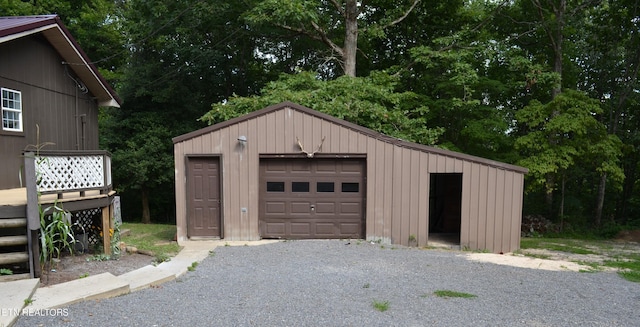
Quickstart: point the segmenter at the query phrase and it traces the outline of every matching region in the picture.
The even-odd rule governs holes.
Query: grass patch
[[[86,258],[86,261],[107,261],[111,259],[112,258],[108,255],[102,254],[96,254],[96,255]]]
[[[376,301],[374,300],[372,304],[373,307],[377,310],[381,312],[385,312],[386,311],[389,309],[390,303],[389,301]]]
[[[619,245],[610,241],[598,239],[579,239],[557,238],[521,238],[521,250],[532,249],[541,249],[576,254],[592,254],[611,258],[601,263],[599,262],[575,261],[579,264],[589,266],[592,270],[586,270],[583,272],[592,272],[601,271],[603,267],[608,267],[617,269],[619,275],[629,281],[633,282],[640,283],[640,255],[631,251],[629,246]],[[525,251],[521,251],[524,255],[533,256]]]
[[[629,281],[633,282],[640,283],[640,255],[634,254],[635,255],[630,255],[624,258],[604,262],[604,266],[616,268],[620,270],[618,273],[619,275]]]
[[[584,240],[564,239],[531,238],[522,238],[521,243],[521,249],[545,249],[554,251],[585,255],[590,254],[601,254],[594,250],[594,248],[603,249],[605,248],[604,242]]]
[[[121,237],[121,241],[128,246],[133,246],[140,250],[153,253],[157,260],[161,262],[165,261],[179,252],[181,248],[176,242],[172,241],[176,233],[176,225],[156,224],[128,223],[123,223],[120,228],[122,230],[129,230],[128,234]]]
[[[602,264],[596,262],[584,261],[575,261],[577,264],[590,267],[590,269],[586,270],[580,270],[580,272],[596,272],[601,271],[603,270],[602,265]]]
[[[448,290],[435,290],[434,294],[439,297],[444,297],[465,298],[474,298],[478,296],[472,294]]]
[[[552,255],[535,253],[531,253],[524,251],[521,250],[523,249],[517,249],[519,250],[514,251],[514,254],[522,255],[522,256],[540,259],[550,259]]]
[[[197,266],[198,266],[198,262],[197,261],[193,261],[195,262],[192,262],[191,266],[187,267],[188,271],[195,271]]]

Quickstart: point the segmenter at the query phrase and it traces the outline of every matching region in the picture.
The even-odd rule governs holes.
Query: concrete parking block
[[[96,275],[46,287],[38,288],[32,298],[33,302],[27,309],[34,310],[58,308],[82,301],[107,298],[113,297],[129,293],[130,288],[128,283],[110,273],[105,273]]]
[[[39,285],[39,279],[26,279],[7,282],[0,282],[0,294],[2,294],[2,301],[0,304],[0,326],[11,326],[20,315],[25,304],[25,300],[29,299],[34,293]]]
[[[120,275],[117,277],[126,283],[128,283],[132,292],[167,282],[175,279],[176,278],[175,274],[151,265],[149,265],[139,269]]]

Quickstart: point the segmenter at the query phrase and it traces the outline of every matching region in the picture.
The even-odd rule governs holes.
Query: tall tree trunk
[[[555,186],[555,176],[551,174],[547,174],[546,179],[545,202],[547,213],[547,219],[552,219],[554,218],[553,207],[553,193]]]
[[[603,172],[600,177],[600,180],[598,190],[597,203],[595,213],[594,222],[596,226],[600,226],[601,224],[602,218],[602,214],[604,202],[606,185],[607,173]]]
[[[144,185],[141,189],[142,197],[142,223],[147,224],[151,223],[150,214],[148,190]]]
[[[348,76],[355,77],[356,75],[356,57],[358,37],[358,13],[359,15],[358,5],[356,0],[347,0],[345,14],[345,38],[343,48],[342,57],[344,70],[344,74]]]
[[[540,0],[531,0],[532,4],[538,9],[538,13],[542,27],[547,35],[553,52],[553,71],[558,74],[560,81],[552,90],[552,100],[562,92],[563,50],[565,19],[564,15],[566,11],[567,0],[560,0],[557,4],[549,2],[554,17],[552,24],[547,24],[547,19],[544,7]],[[553,216],[553,193],[555,177],[551,174],[546,177],[547,185],[546,203],[548,212]],[[551,116],[557,116],[559,112],[553,112]],[[553,144],[555,140],[549,138],[549,142]]]
[[[565,191],[566,180],[566,176],[563,172],[561,184],[561,197],[559,209],[560,227],[560,231],[563,231],[564,227],[564,211]]]

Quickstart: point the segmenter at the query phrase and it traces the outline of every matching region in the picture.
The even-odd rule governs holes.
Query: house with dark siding
[[[2,121],[0,127],[0,268],[16,269],[37,275],[37,244],[36,240],[39,223],[37,200],[42,204],[57,202],[68,211],[73,212],[75,220],[82,219],[88,223],[95,219],[110,225],[112,203],[114,196],[111,185],[111,170],[110,155],[98,148],[98,110],[100,106],[120,107],[121,100],[82,49],[57,15],[0,17],[0,87]],[[27,262],[32,268],[24,269]],[[36,170],[39,177],[36,185]]]

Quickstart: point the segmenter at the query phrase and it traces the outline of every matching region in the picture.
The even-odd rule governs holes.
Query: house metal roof
[[[432,153],[477,163],[497,168],[524,174],[528,173],[528,169],[523,167],[509,164],[471,155],[406,141],[389,136],[370,129],[335,117],[292,102],[286,101],[244,115],[175,137],[172,140],[174,144],[186,141],[212,132],[220,129],[268,114],[272,112],[287,108],[299,111],[304,113],[336,124],[348,129],[350,129],[372,138],[401,147],[423,152]]]
[[[100,106],[104,106],[119,107],[122,101],[113,89],[107,82],[73,37],[57,15],[40,15],[36,16],[10,16],[0,17],[0,44],[5,42],[35,34],[40,33],[46,38],[70,67],[83,82],[97,99]]]

